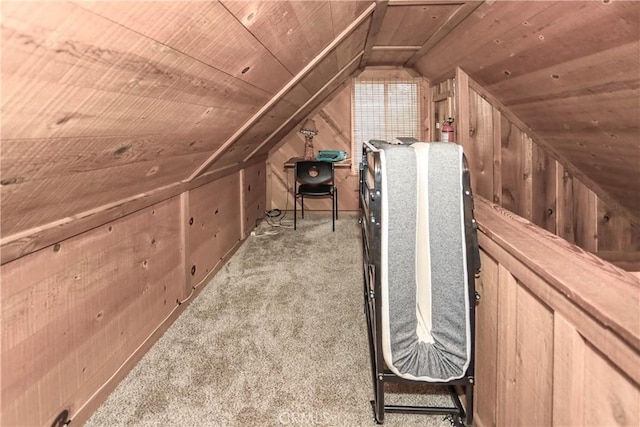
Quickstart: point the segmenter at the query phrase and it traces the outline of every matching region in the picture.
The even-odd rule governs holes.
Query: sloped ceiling
[[[572,1],[548,2],[505,2],[485,3],[420,59],[416,67],[423,75],[433,78],[447,72],[454,66],[459,66],[497,98],[530,127],[533,133],[555,152],[569,161],[588,178],[597,193],[605,192],[629,211],[637,221],[640,217],[640,3],[610,0],[578,2]]]
[[[3,243],[41,228],[226,167],[246,161],[266,153],[348,78],[366,66],[411,66],[433,82],[459,65],[518,115],[543,140],[633,214],[640,211],[639,57],[640,3],[609,0],[577,2],[350,1],[93,2],[1,2],[2,24],[1,234]]]
[[[297,123],[290,119],[309,110],[308,100],[340,83],[333,77],[346,78],[360,65],[354,59],[362,52],[373,7],[371,2],[114,2],[2,2],[2,143],[1,147],[2,237],[16,236],[192,178],[210,165],[220,169],[266,151],[262,142],[285,122],[289,128]]]

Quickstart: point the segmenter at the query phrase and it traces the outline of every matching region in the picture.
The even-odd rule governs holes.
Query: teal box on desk
[[[347,155],[346,151],[326,150],[320,150],[317,155],[317,161],[337,162],[345,159]]]

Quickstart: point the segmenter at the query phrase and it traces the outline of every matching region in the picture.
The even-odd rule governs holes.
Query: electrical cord
[[[265,212],[265,220],[269,226],[273,227],[284,228],[293,228],[293,225],[284,223],[283,222],[286,216],[286,213],[280,215],[278,214],[274,214],[273,211],[274,210]]]
[[[280,216],[281,214],[281,210],[276,208],[277,209],[273,209],[266,212],[266,216],[269,218],[276,218]]]
[[[289,196],[289,175],[287,172],[286,177],[286,200],[284,212],[277,208],[272,209],[266,212],[265,213],[265,221],[272,227],[293,228],[292,224],[283,223],[287,215],[288,210]]]

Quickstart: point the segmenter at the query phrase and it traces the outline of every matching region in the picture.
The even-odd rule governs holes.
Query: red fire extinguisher
[[[448,118],[447,118],[443,124],[441,132],[441,141],[444,142],[454,142],[454,129],[452,125],[454,121],[454,118],[450,117]]]

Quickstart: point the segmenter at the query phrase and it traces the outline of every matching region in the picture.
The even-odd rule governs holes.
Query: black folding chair
[[[304,197],[330,197],[332,200],[332,230],[335,231],[335,221],[338,217],[338,197],[337,188],[335,185],[334,164],[332,162],[316,161],[298,161],[295,166],[295,181],[294,214],[294,231],[297,226],[297,201],[299,197],[301,201],[302,218],[304,218]]]

